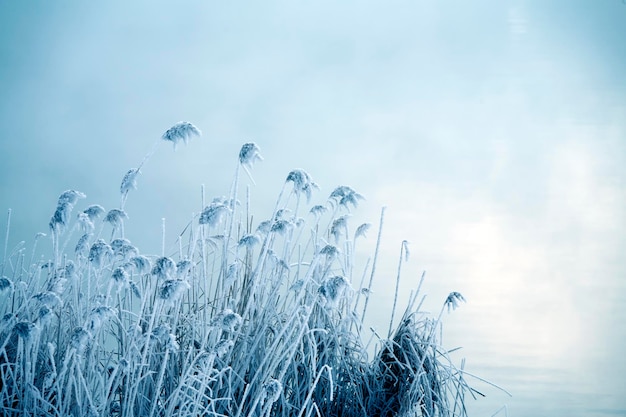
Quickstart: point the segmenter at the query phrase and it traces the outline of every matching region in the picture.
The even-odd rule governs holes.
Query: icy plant
[[[148,272],[151,268],[151,264],[149,259],[146,256],[140,255],[139,256],[135,256],[130,259],[130,262],[135,269],[139,274],[144,274]]]
[[[205,224],[212,227],[216,227],[228,213],[230,209],[227,205],[221,202],[212,202],[209,206],[205,207],[200,216],[199,223],[203,225]]]
[[[364,197],[348,186],[339,186],[332,192],[329,198],[331,201],[347,208],[351,205],[355,208],[357,207],[359,200],[363,200]]]
[[[120,209],[111,209],[105,217],[104,221],[110,223],[113,227],[113,235],[117,229],[121,229],[123,234],[123,221],[129,217],[126,212]]]
[[[459,307],[459,302],[464,302],[466,301],[464,297],[458,292],[451,292],[447,298],[445,302],[445,304],[448,310],[449,313],[451,309],[454,310]]]
[[[113,280],[120,284],[128,281],[129,276],[125,269],[122,267],[118,267],[113,271],[112,276]]]
[[[112,256],[113,252],[110,246],[103,239],[99,239],[90,247],[89,253],[88,260],[93,263],[97,267],[102,266],[103,262]]]
[[[333,276],[335,277],[328,278],[319,289],[318,291],[324,298],[326,300],[327,306],[336,306],[336,305],[344,294],[348,286],[348,282],[346,281],[345,277],[341,276]]]
[[[156,259],[153,269],[151,273],[158,278],[164,280],[175,275],[176,271],[176,264],[171,258],[165,257],[160,257]]]
[[[120,192],[122,195],[122,199],[121,206],[123,209],[128,194],[130,190],[137,189],[137,177],[141,172],[139,168],[132,168],[127,171],[122,180],[120,187]]]
[[[182,121],[177,123],[171,127],[162,135],[162,139],[172,142],[175,149],[180,140],[187,144],[190,138],[194,136],[201,136],[201,131],[195,126],[191,123]]]
[[[105,209],[101,206],[97,204],[88,207],[84,210],[83,211],[89,218],[92,221],[96,220],[97,218],[105,212]]]
[[[169,279],[162,283],[159,289],[158,294],[161,299],[165,301],[173,302],[180,298],[186,289],[190,288],[190,285],[186,281],[179,279]]]
[[[371,224],[369,223],[363,223],[356,229],[355,234],[355,239],[359,237],[366,237],[367,232],[368,232],[371,227]]]
[[[336,187],[327,201],[305,208],[317,188],[310,175],[299,168],[288,173],[274,209],[261,218],[251,215],[249,193],[239,196],[237,173],[227,197],[213,199],[180,234],[172,247],[162,244],[155,255],[143,253],[124,235],[123,222],[129,219],[123,206],[150,154],[137,167],[126,172],[119,188],[122,198],[120,206],[109,210],[92,203],[74,216],[70,214],[84,194],[71,190],[61,193],[50,221],[52,251],[28,259],[21,248],[5,252],[0,269],[0,416],[15,417],[27,415],[59,417],[100,416],[128,417],[195,416],[463,416],[468,374],[455,367],[436,337],[444,309],[452,310],[465,300],[460,293],[450,292],[436,321],[428,318],[415,307],[418,292],[414,293],[395,327],[397,284],[388,338],[379,340],[374,351],[365,343],[379,333],[368,333],[365,318],[368,305],[377,301],[371,290],[376,270],[384,210],[381,216],[373,262],[362,262],[354,250],[357,239],[365,239],[369,223],[352,228],[350,213],[364,197],[348,186]],[[179,122],[161,136],[175,145],[201,133],[192,123]],[[256,161],[262,160],[257,144],[245,143],[234,161],[250,175]],[[397,280],[408,254],[406,243],[402,241]],[[107,224],[114,229],[110,237],[103,233]],[[300,208],[311,215],[299,217]]]
[[[260,154],[260,148],[254,143],[247,143],[242,146],[239,155],[239,161],[241,165],[249,169],[252,169],[255,162],[264,160]]]
[[[307,198],[307,202],[311,198],[313,189],[318,188],[317,184],[313,182],[309,174],[303,170],[297,169],[290,172],[286,178],[286,182],[292,182],[294,191],[298,195],[303,193]]]
[[[216,322],[217,326],[223,330],[233,332],[238,328],[241,323],[242,319],[240,315],[236,313],[229,309],[226,309],[217,315]]]
[[[7,292],[12,290],[13,288],[13,284],[11,280],[6,277],[1,277],[0,280],[0,293],[7,291]]]
[[[57,207],[50,221],[49,225],[51,230],[57,233],[62,232],[68,221],[71,212],[78,198],[83,197],[84,199],[85,195],[79,192],[72,190],[68,190],[59,196]]]
[[[250,234],[247,234],[242,237],[239,241],[239,246],[245,247],[249,249],[253,248],[256,245],[260,243],[260,241],[258,237],[254,235]]]
[[[132,189],[137,189],[137,176],[142,172],[137,168],[133,168],[128,170],[124,177],[120,186],[120,190],[121,194],[126,194]]]

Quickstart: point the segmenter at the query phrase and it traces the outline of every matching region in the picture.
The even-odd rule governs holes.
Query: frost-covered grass
[[[156,256],[142,254],[124,234],[125,201],[137,184],[137,176],[154,150],[122,178],[120,206],[107,211],[97,204],[78,206],[86,196],[74,190],[63,192],[51,217],[48,236],[40,234],[29,251],[21,246],[7,251],[10,211],[0,281],[0,413],[5,416],[297,416],[465,416],[464,395],[472,392],[438,341],[441,314],[433,320],[419,312],[420,292],[415,290],[404,310],[390,309],[390,332],[381,336],[364,326],[379,249],[366,262],[356,262],[355,249],[370,225],[352,225],[348,215],[363,197],[347,185],[334,189],[324,205],[309,206],[309,198],[317,187],[305,170],[289,172],[274,209],[264,221],[256,221],[249,203],[249,188],[240,190],[240,168],[251,180],[254,163],[261,159],[257,145],[248,142],[242,148],[229,197],[211,200],[180,234],[177,251]],[[176,144],[200,133],[192,123],[177,123],[161,137]],[[454,291],[442,304],[442,313],[464,299]],[[37,245],[51,245],[51,260],[39,261]],[[407,245],[402,243],[397,274],[399,279]],[[384,217],[384,209],[378,223],[378,244]],[[368,356],[369,342],[376,344],[375,354]]]

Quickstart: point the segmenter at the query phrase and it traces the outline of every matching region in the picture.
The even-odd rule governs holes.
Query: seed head
[[[91,336],[90,333],[81,327],[78,327],[73,330],[70,340],[70,346],[75,349],[77,353],[82,354],[87,346],[88,343]]]
[[[129,275],[123,267],[118,267],[113,271],[112,276],[113,280],[118,284],[122,284],[127,282],[129,278]]]
[[[335,276],[326,280],[320,288],[319,291],[326,299],[326,300],[334,305],[343,294],[348,286],[346,279],[342,276]]]
[[[260,222],[256,229],[257,233],[264,235],[270,232],[270,230],[272,226],[272,222],[268,220],[267,220]]]
[[[138,254],[138,249],[130,243],[128,239],[123,238],[114,239],[111,243],[111,247],[115,255],[122,256],[120,257],[125,258],[128,256],[134,256]]]
[[[348,215],[344,215],[334,220],[331,227],[330,234],[334,236],[336,241],[338,241],[338,240],[341,235],[343,231],[345,231],[347,224]]]
[[[43,306],[39,308],[36,321],[39,323],[47,323],[52,316],[52,312],[51,309],[46,306]]]
[[[239,262],[235,261],[228,266],[225,283],[229,284],[233,283],[236,279],[238,274],[239,268]]]
[[[0,278],[0,294],[4,293],[5,291],[9,292],[13,290],[13,282],[8,278],[4,276]]]
[[[217,324],[222,330],[227,331],[233,332],[241,325],[242,319],[240,315],[236,313],[229,309],[224,309],[217,317]]]
[[[66,261],[65,267],[58,270],[58,273],[60,277],[72,277],[76,269],[76,265],[75,264],[72,260],[67,260],[69,261]]]
[[[462,295],[458,292],[451,292],[446,299],[444,303],[448,310],[449,313],[451,309],[454,310],[458,307],[460,302],[464,302],[466,301]]]
[[[310,209],[310,213],[317,217],[321,216],[321,215],[327,211],[327,209],[325,206],[319,205],[315,205]]]
[[[250,249],[260,242],[259,238],[257,236],[250,234],[244,236],[240,239],[238,243],[239,247],[245,247]]]
[[[58,200],[57,207],[49,223],[51,231],[58,234],[62,233],[68,221],[74,205],[79,198],[83,198],[86,196],[82,193],[74,190],[67,190],[61,194]]]
[[[158,279],[168,279],[176,274],[176,265],[172,259],[168,257],[159,257],[156,261],[154,266],[151,271],[152,275],[156,275]]]
[[[55,293],[51,291],[43,291],[45,292],[40,292],[34,295],[33,297],[40,305],[45,306],[49,308],[54,308],[58,306],[62,305],[62,301],[60,297]]]
[[[278,234],[284,235],[293,225],[290,221],[286,220],[278,220],[273,223],[271,228],[271,232],[280,233]]]
[[[278,400],[283,389],[283,387],[280,381],[273,378],[266,382],[263,386],[265,397],[265,401],[272,404]]]
[[[212,227],[217,226],[222,220],[225,215],[230,212],[230,208],[226,204],[218,202],[213,202],[203,210],[200,216],[199,223],[202,224],[207,224]]]
[[[17,321],[17,317],[16,315],[11,313],[8,313],[4,315],[0,321],[0,328],[4,333],[5,329],[12,328],[16,322]]]
[[[107,214],[104,220],[104,221],[109,223],[115,228],[116,228],[122,224],[123,220],[128,218],[128,216],[125,211],[124,211],[120,209],[111,209]]]
[[[126,194],[132,189],[137,189],[137,176],[142,172],[138,168],[129,169],[124,176],[120,186],[120,190],[121,194]]]
[[[182,279],[183,278],[190,274],[193,266],[192,262],[188,259],[185,259],[180,261],[176,264],[177,276]]]
[[[95,204],[97,205],[92,205],[86,208],[83,212],[84,213],[88,216],[91,221],[93,221],[99,217],[103,214],[104,214],[105,210],[102,206]]]
[[[58,201],[58,205],[61,205],[67,203],[72,205],[76,204],[77,200],[80,198],[84,198],[86,197],[84,193],[78,191],[72,190],[67,190],[60,195]]]
[[[152,338],[158,342],[161,346],[171,350],[178,351],[180,346],[176,340],[176,336],[172,333],[169,325],[165,324],[160,324],[153,329]]]
[[[50,230],[54,233],[58,234],[63,232],[66,225],[69,219],[73,205],[67,202],[58,205],[49,223]]]
[[[256,161],[262,161],[263,159],[260,154],[260,148],[254,143],[245,143],[242,147],[239,154],[239,158],[240,164],[251,169]]]
[[[146,257],[142,255],[139,255],[132,257],[129,262],[133,265],[136,271],[141,274],[147,273],[151,269],[151,265],[150,260]]]
[[[278,220],[285,218],[287,215],[287,214],[291,212],[291,210],[287,208],[285,208],[277,210],[276,214],[274,218],[275,221]]]
[[[103,239],[100,239],[91,246],[89,253],[88,260],[96,266],[96,267],[100,267],[105,259],[112,256],[113,252],[111,248]]]
[[[173,143],[174,149],[176,149],[178,143],[182,140],[186,145],[191,137],[196,136],[201,136],[201,131],[195,126],[189,122],[182,121],[177,123],[171,127],[162,135],[162,139]]]
[[[35,328],[35,326],[32,322],[26,321],[21,321],[17,323],[16,323],[13,329],[16,334],[17,334],[20,338],[28,340],[30,336]]]
[[[78,217],[78,222],[81,229],[85,234],[89,234],[93,232],[95,227],[93,222],[87,214],[83,212],[80,212],[77,217]]]
[[[75,254],[82,257],[86,256],[87,251],[88,247],[88,242],[90,235],[91,234],[83,234],[79,239],[75,247]]]
[[[319,188],[315,181],[314,183],[308,173],[301,169],[297,169],[290,172],[287,177],[286,182],[293,182],[294,188],[294,192],[298,195],[304,192],[309,202],[312,192],[312,188]]]
[[[131,245],[123,245],[118,252],[118,254],[125,258],[129,256],[134,256],[138,254],[139,250],[135,246]]]
[[[303,191],[306,186],[310,183],[311,179],[308,173],[301,169],[297,169],[290,172],[289,173],[286,179],[286,182],[293,182],[294,188],[297,192]]]
[[[363,200],[364,197],[348,186],[339,186],[330,194],[329,199],[332,202],[343,206],[347,209],[349,209],[348,204],[350,204],[356,208],[359,200]]]
[[[112,241],[110,245],[113,251],[117,254],[119,253],[117,253],[122,247],[126,245],[130,245],[131,243],[128,239],[122,238],[117,238]]]
[[[320,254],[325,256],[331,259],[335,258],[338,255],[339,251],[336,246],[332,245],[326,245],[320,250]]]
[[[371,223],[362,223],[357,229],[355,233],[355,239],[362,236],[365,237],[366,237],[366,233],[368,232],[371,227]]]
[[[160,299],[165,301],[173,303],[183,294],[183,292],[191,287],[190,284],[183,280],[179,279],[168,279],[160,285],[158,293]]]
[[[219,359],[223,358],[230,350],[234,344],[231,340],[221,340],[215,345],[214,349],[215,353]]]

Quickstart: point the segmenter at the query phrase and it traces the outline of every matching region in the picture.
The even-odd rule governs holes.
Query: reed
[[[125,203],[137,186],[138,176],[158,146],[159,140],[139,165],[122,176],[120,206],[107,211],[95,203],[75,213],[85,195],[72,189],[60,195],[49,225],[52,260],[35,263],[22,246],[8,251],[9,213],[0,281],[0,411],[6,416],[253,416],[465,416],[464,397],[470,389],[436,337],[441,318],[429,319],[416,308],[417,291],[393,328],[397,296],[391,313],[389,337],[379,338],[373,355],[368,354],[364,327],[377,261],[384,210],[381,217],[371,272],[356,259],[355,243],[363,238],[370,224],[352,225],[348,213],[357,208],[362,196],[349,187],[337,187],[323,205],[308,206],[317,185],[303,169],[289,172],[272,213],[263,221],[252,220],[248,191],[240,196],[239,166],[252,181],[253,163],[262,160],[257,144],[245,143],[238,154],[235,177],[228,197],[212,199],[179,236],[177,251],[157,255],[143,255],[124,232]],[[192,123],[181,122],[166,131],[162,139],[177,144],[201,133]],[[441,307],[456,307],[462,296],[453,291]],[[351,278],[355,273],[363,276],[358,286]]]

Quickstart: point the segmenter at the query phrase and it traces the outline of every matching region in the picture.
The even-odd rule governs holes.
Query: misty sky
[[[176,151],[163,142],[142,171],[138,190],[129,195],[127,236],[149,254],[160,251],[161,218],[165,216],[172,241],[200,205],[200,184],[205,184],[208,197],[228,194],[241,143],[256,141],[265,160],[255,167],[251,203],[267,217],[288,171],[303,167],[321,187],[317,197],[322,202],[336,185],[350,185],[367,198],[357,214],[376,224],[381,205],[388,206],[383,248],[388,276],[394,276],[401,239],[410,241],[411,256],[402,290],[413,288],[422,270],[428,270],[427,290],[433,311],[451,290],[461,291],[470,302],[448,320],[454,343],[463,343],[486,373],[500,361],[531,360],[537,367],[558,367],[555,362],[575,363],[574,379],[593,368],[599,376],[588,375],[585,383],[609,393],[600,407],[625,410],[626,405],[616,393],[626,391],[624,371],[626,246],[626,5],[619,0],[323,1],[210,2],[0,1],[0,210],[12,209],[11,246],[46,229],[60,192],[74,188],[87,194],[87,201],[111,208],[119,204],[119,183],[126,170],[136,167],[164,131],[179,120],[191,120],[204,134]],[[382,312],[392,299],[391,284],[381,283],[376,289]],[[469,325],[474,342],[460,341]]]

